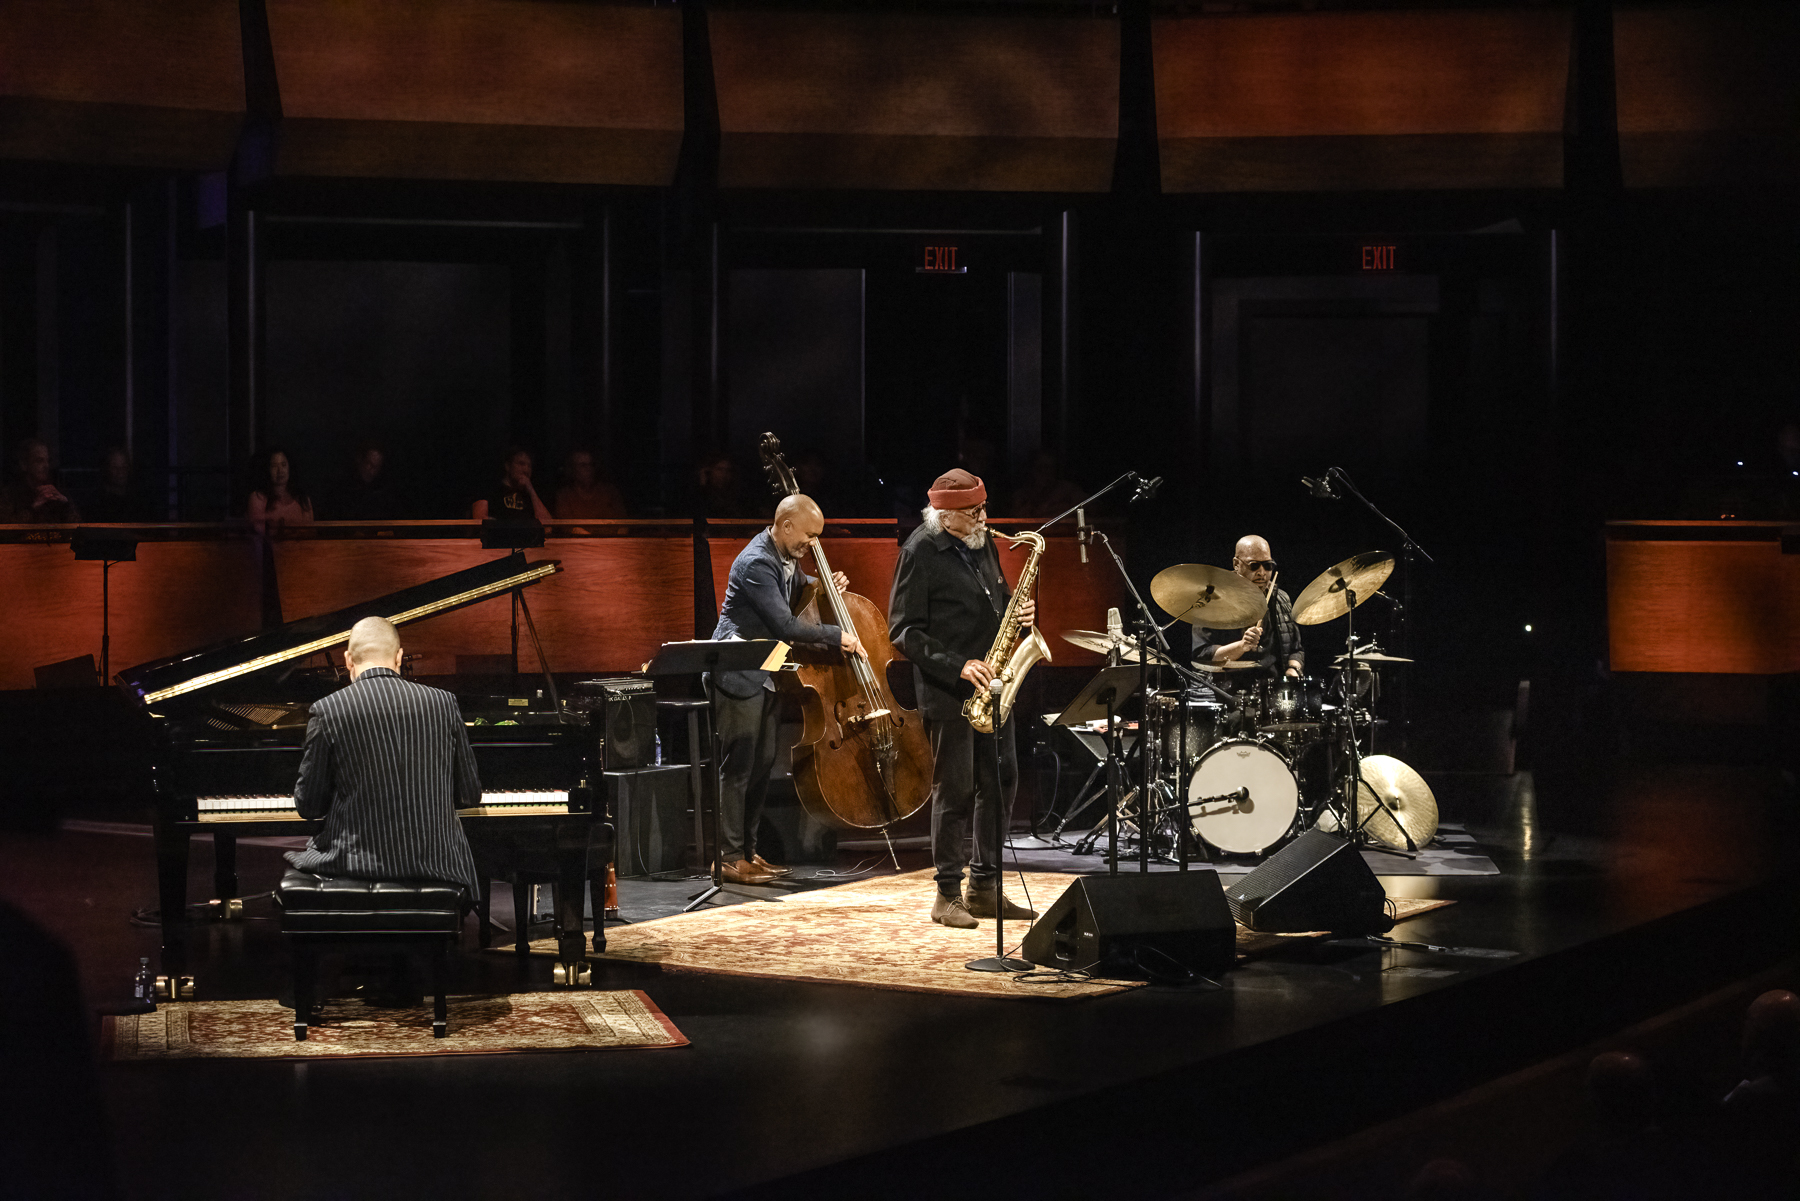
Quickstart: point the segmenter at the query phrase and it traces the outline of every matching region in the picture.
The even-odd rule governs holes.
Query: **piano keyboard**
[[[204,822],[300,821],[292,796],[214,796],[197,798],[198,820]],[[458,810],[461,817],[482,817],[530,814],[568,814],[568,792],[551,790],[496,790],[483,792],[482,805]]]

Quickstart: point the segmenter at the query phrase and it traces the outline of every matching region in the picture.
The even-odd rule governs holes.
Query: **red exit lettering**
[[[953,272],[957,271],[956,259],[957,247],[951,246],[926,246],[924,250],[924,270],[931,271]]]
[[[1361,249],[1361,266],[1364,271],[1393,271],[1396,265],[1395,254],[1397,249],[1396,245],[1364,245]]]

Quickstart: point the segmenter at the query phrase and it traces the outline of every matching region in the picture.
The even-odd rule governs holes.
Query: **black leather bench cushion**
[[[469,903],[465,887],[437,881],[378,881],[324,876],[289,868],[274,894],[282,913],[282,930],[299,933],[456,933]]]

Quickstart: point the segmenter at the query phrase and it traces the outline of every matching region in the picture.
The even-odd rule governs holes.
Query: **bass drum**
[[[1279,844],[1287,835],[1299,813],[1299,786],[1285,756],[1256,739],[1234,738],[1220,742],[1202,756],[1188,785],[1192,831],[1209,845],[1226,853],[1259,854]],[[1248,788],[1248,799],[1195,804],[1199,799],[1232,793]]]

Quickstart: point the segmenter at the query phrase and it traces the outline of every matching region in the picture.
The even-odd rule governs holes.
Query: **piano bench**
[[[295,1039],[304,1042],[316,998],[318,954],[348,948],[377,946],[398,951],[423,951],[429,965],[434,1002],[433,1036],[447,1037],[447,981],[449,957],[460,935],[470,903],[466,888],[437,881],[377,881],[324,876],[289,868],[275,892],[283,932],[289,943],[294,973]]]

